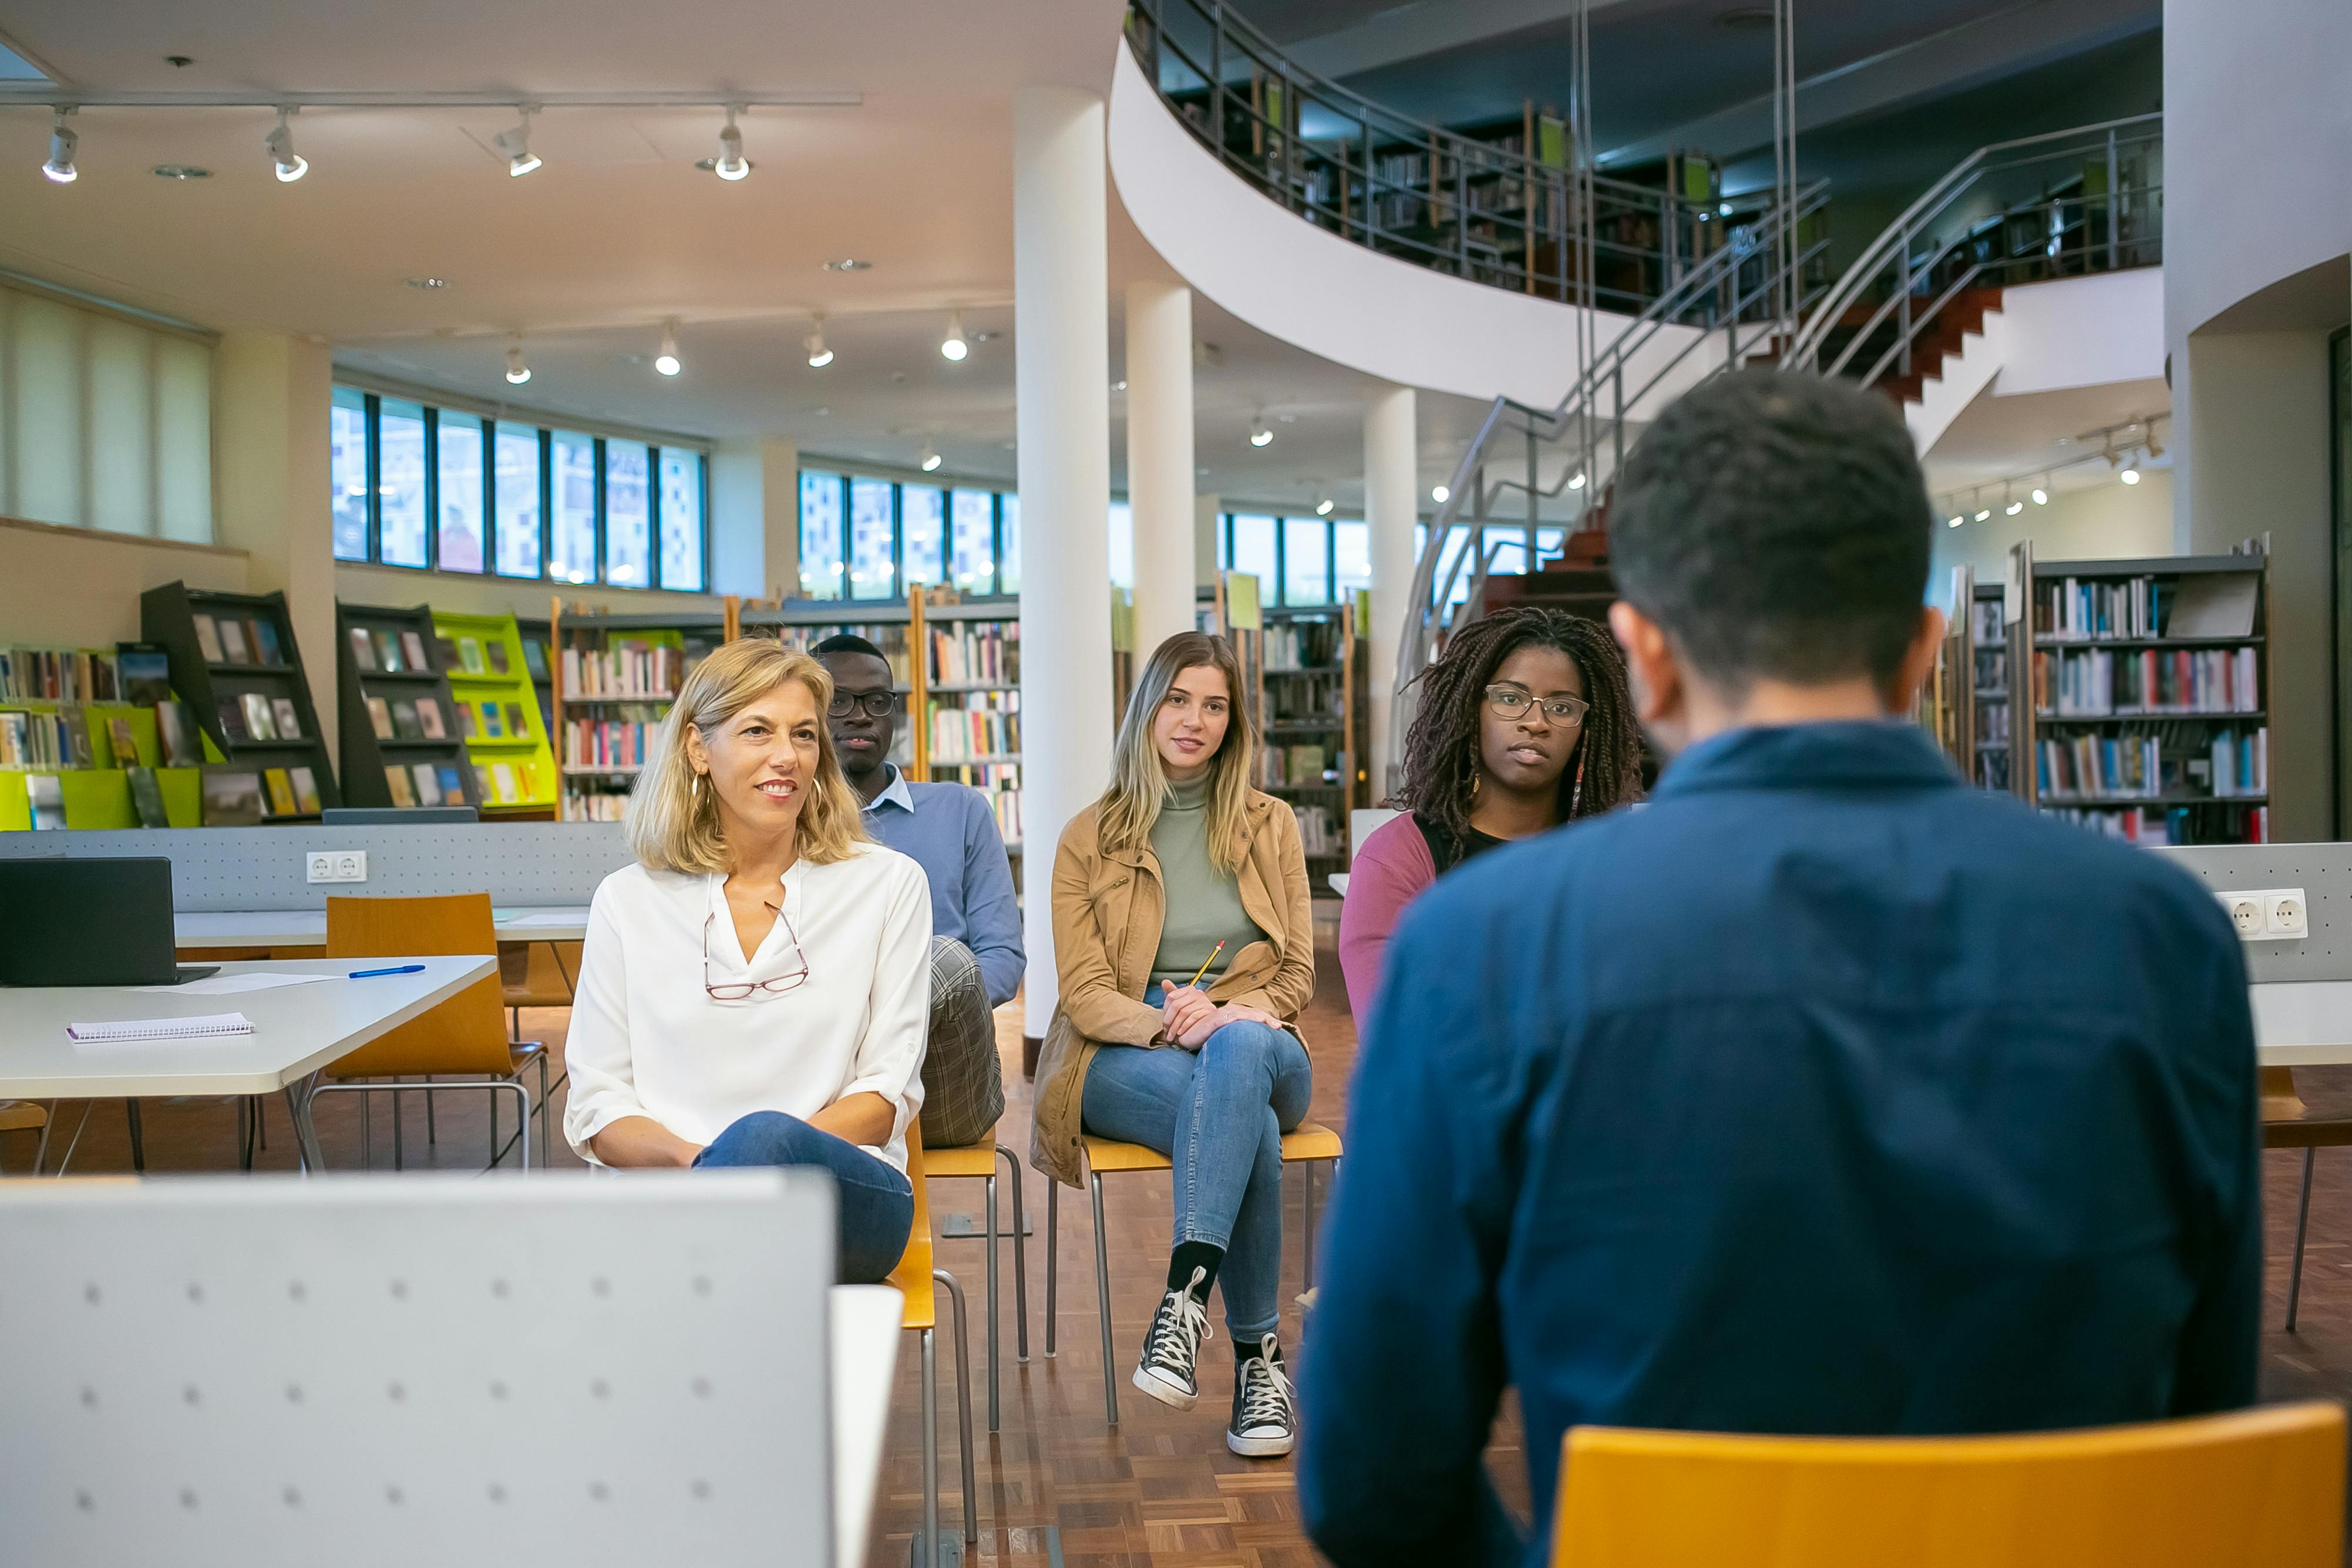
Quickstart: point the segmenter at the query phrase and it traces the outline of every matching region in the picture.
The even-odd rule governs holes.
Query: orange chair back
[[[1582,1427],[1567,1435],[1554,1538],[1556,1568],[2204,1568],[2230,1563],[2267,1568],[2342,1568],[2347,1424],[2341,1406],[2315,1402],[2146,1425],[2001,1436],[1885,1439],[1795,1438]]]
[[[925,1157],[918,1121],[910,1121],[906,1131],[907,1172],[913,1192],[914,1210],[907,1248],[886,1282],[898,1289],[905,1299],[901,1326],[908,1331],[933,1328],[936,1321],[935,1281],[932,1277],[934,1258],[926,1180]]]
[[[361,1078],[435,1074],[509,1076],[513,1072],[499,976],[495,973],[328,1067],[328,1077]],[[421,898],[329,898],[325,954],[337,960],[452,955],[495,955],[498,952],[491,900],[487,893]]]

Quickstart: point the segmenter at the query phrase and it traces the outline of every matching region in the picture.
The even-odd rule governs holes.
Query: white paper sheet
[[[180,995],[228,994],[320,982],[341,977],[332,973],[297,973],[272,972],[248,972],[215,975],[200,980],[173,985],[123,988],[129,990]]]
[[[525,915],[499,915],[496,917],[496,924],[510,928],[557,927],[577,926],[584,924],[584,915],[575,911],[544,911]]]

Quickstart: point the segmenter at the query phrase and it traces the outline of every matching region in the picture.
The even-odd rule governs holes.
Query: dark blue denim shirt
[[[1965,785],[1922,731],[1906,724],[1855,722],[1739,731],[1696,745],[1673,763],[1648,807],[1578,824],[1476,859],[1416,900],[1401,925],[1359,1058],[1318,1301],[1303,1362],[1300,1493],[1313,1538],[1339,1564],[1543,1561],[1565,1430],[1577,1424],[1801,1434],[1956,1434],[2134,1421],[2245,1405],[2253,1398],[2261,1267],[2255,1058],[2242,954],[2218,902],[2176,866]],[[1530,1542],[1501,1515],[1479,1464],[1503,1388],[1517,1389],[1536,1516]]]

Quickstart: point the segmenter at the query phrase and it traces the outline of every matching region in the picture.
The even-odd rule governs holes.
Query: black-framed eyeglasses
[[[1484,693],[1486,703],[1504,718],[1516,720],[1526,714],[1531,707],[1540,706],[1547,719],[1562,727],[1578,727],[1590,710],[1590,704],[1583,699],[1573,696],[1556,697],[1538,700],[1526,691],[1513,686],[1498,684],[1487,687]]]
[[[758,994],[780,994],[796,988],[809,978],[809,968],[795,932],[780,906],[769,904],[784,926],[794,959],[799,964],[797,971],[774,979],[713,984],[709,981],[709,937],[718,911],[712,910],[707,915],[704,934],[704,989],[713,1000],[744,1000]]]
[[[851,693],[835,691],[827,708],[828,717],[845,718],[860,706],[869,716],[877,719],[887,717],[894,711],[898,700],[897,693],[890,691],[872,691]]]

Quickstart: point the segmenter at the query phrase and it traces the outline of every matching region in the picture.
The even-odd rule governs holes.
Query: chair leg
[[[1310,1292],[1314,1288],[1317,1205],[1316,1163],[1309,1161],[1303,1165],[1305,1226],[1303,1239],[1303,1273],[1305,1289]]]
[[[2298,1313],[2300,1281],[2304,1258],[2309,1205],[2313,1179],[2315,1148],[2305,1147],[2296,1228],[2291,1271],[2289,1298],[2284,1327],[2290,1333],[2295,1330]]]
[[[396,1076],[391,1080],[394,1086],[391,1093],[392,1111],[394,1170],[397,1173],[404,1170],[404,1147],[403,1096],[398,1087],[402,1080]]]
[[[1058,1193],[1061,1183],[1048,1174],[1048,1208],[1046,1230],[1046,1270],[1044,1320],[1044,1355],[1049,1359],[1055,1358],[1057,1279]]]
[[[41,1174],[44,1168],[52,1133],[57,1124],[58,1100],[53,1100],[47,1103],[45,1119],[38,1140],[33,1171],[35,1176]],[[85,1119],[88,1113],[85,1106]]]
[[[425,1100],[427,1121],[428,1146],[437,1146],[437,1131],[435,1108],[436,1097],[428,1091]],[[429,1086],[432,1080],[431,1075],[425,1075],[425,1080]]]
[[[501,1163],[503,1149],[499,1133],[499,1093],[494,1087],[489,1091],[489,1131],[492,1158],[490,1163],[492,1169]]]
[[[373,1169],[372,1133],[372,1116],[373,1094],[361,1094],[360,1100],[362,1126],[362,1169]]]
[[[961,1287],[951,1273],[936,1268],[933,1272],[935,1284],[944,1285],[950,1294],[953,1312],[963,1508],[963,1539],[968,1542],[977,1542],[976,1473],[969,1363],[969,1352],[966,1305]]]
[[[992,1161],[986,1183],[988,1321],[987,1359],[989,1381],[989,1430],[993,1435],[1000,1430],[999,1280],[997,1180]]]
[[[920,1560],[929,1568],[937,1568],[939,1492],[937,1442],[936,1375],[934,1330],[925,1329],[920,1333],[920,1365],[924,1531]]]
[[[1108,1297],[1106,1229],[1105,1226],[1101,1178],[1099,1173],[1090,1173],[1092,1193],[1097,1288],[1107,1418],[1108,1424],[1115,1428],[1118,1424],[1113,1335]]]
[[[254,1129],[260,1110],[257,1097],[244,1096],[237,1100],[237,1132],[241,1170],[249,1173],[253,1167],[255,1152],[254,1143]]]
[[[134,1171],[142,1174],[145,1170],[143,1149],[143,1124],[139,1102],[134,1099],[126,1099],[124,1102],[129,1138]]]
[[[1024,1364],[1030,1359],[1026,1324],[1026,1284],[1023,1168],[1017,1155],[1009,1148],[1000,1145],[997,1152],[1006,1163],[1011,1198],[1011,1216],[1015,1300],[1016,1359]]]
[[[541,1170],[551,1168],[551,1113],[550,1104],[547,1053],[543,1047],[538,1057],[538,1071],[540,1086],[539,1113],[541,1161]]]

